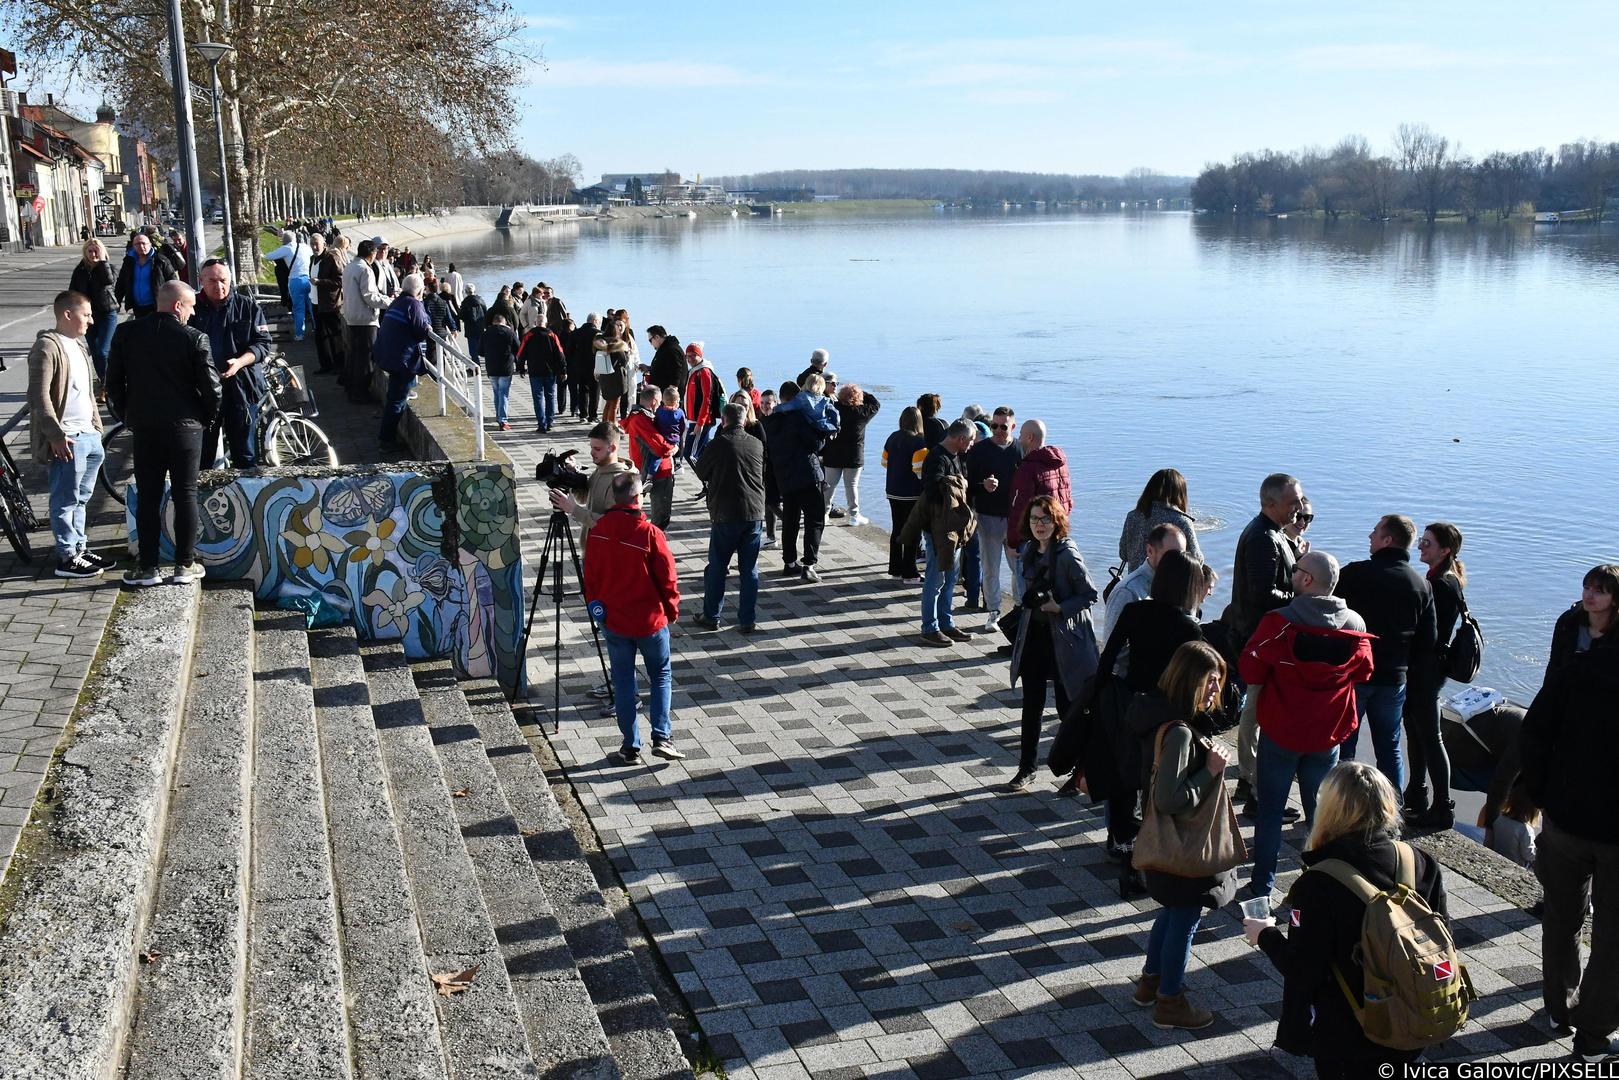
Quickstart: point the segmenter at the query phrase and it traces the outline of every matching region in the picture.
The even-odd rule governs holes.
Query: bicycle
[[[4,442],[0,437],[0,531],[4,533],[20,560],[26,564],[32,561],[32,549],[28,533],[43,524],[34,512],[22,483],[21,474]]]
[[[336,466],[340,460],[330,440],[311,418],[318,415],[312,392],[280,354],[274,354],[264,364],[264,391],[253,406],[257,414],[254,437],[261,450],[260,459],[266,466]],[[98,480],[105,492],[119,504],[125,504],[125,490],[133,475],[132,438],[127,428],[120,420],[103,434],[104,457]]]

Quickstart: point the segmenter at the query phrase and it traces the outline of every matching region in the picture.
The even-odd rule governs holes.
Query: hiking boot
[[[139,567],[126,570],[122,579],[124,585],[134,587],[147,587],[159,585],[162,580],[158,567]]]
[[[95,565],[80,555],[75,555],[58,561],[54,575],[59,578],[72,579],[86,579],[98,577],[103,571],[101,567]]]
[[[672,739],[654,739],[651,752],[654,756],[668,760],[682,760],[687,756],[675,747]]]
[[[1200,1030],[1211,1025],[1214,1020],[1213,1014],[1190,1003],[1184,992],[1171,996],[1157,995],[1153,1016],[1154,1026],[1163,1029]]]
[[[920,639],[923,643],[933,647],[952,648],[953,644],[952,639],[937,631],[921,634]]]
[[[1149,1007],[1156,1005],[1158,988],[1160,984],[1160,975],[1156,973],[1144,973],[1139,978],[1131,999],[1134,1004],[1141,1007]]]
[[[974,638],[970,632],[964,631],[952,626],[953,627],[942,628],[941,632],[948,637],[957,642],[969,642]]]
[[[1426,787],[1413,788],[1406,791],[1402,798],[1402,814],[1408,820],[1413,820],[1425,814],[1430,808],[1431,804],[1429,791]]]

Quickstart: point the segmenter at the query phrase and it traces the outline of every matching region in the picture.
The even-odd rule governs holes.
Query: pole
[[[200,281],[200,264],[204,257],[205,239],[190,93],[190,84],[185,52],[183,18],[179,0],[169,0],[169,20],[171,67],[175,98],[177,143],[188,251],[187,255],[192,281]]]
[[[223,226],[226,263],[231,272],[231,281],[236,282],[241,281],[237,271],[237,255],[234,242],[230,193],[221,110],[221,87],[218,70],[221,57],[213,59],[211,63],[214,123],[216,127],[223,209]]]

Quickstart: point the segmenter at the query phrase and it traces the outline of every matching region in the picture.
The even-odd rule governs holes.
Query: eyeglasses
[[[1053,523],[1053,519],[1048,516],[1040,516],[1031,514],[1028,520],[1031,525],[1048,525]]]

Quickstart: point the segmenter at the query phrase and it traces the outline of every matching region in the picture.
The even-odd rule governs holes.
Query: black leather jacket
[[[107,390],[110,407],[131,428],[171,424],[187,421],[209,424],[218,412],[222,389],[207,336],[194,328],[181,323],[173,313],[161,312],[120,324],[113,338],[108,361]]]

